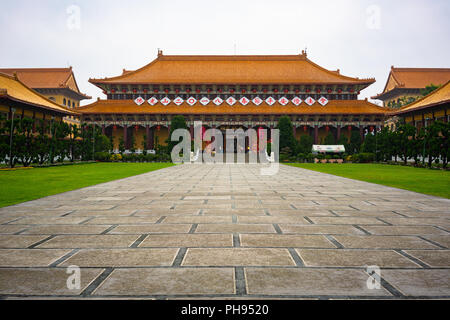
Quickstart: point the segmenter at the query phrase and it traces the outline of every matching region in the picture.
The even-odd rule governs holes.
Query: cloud
[[[373,96],[382,90],[391,65],[417,67],[448,67],[450,3],[445,0],[426,1],[418,0],[381,1],[331,0],[306,1],[302,0],[250,0],[208,1],[204,0],[116,1],[76,1],[58,0],[36,1],[17,0],[3,4],[0,14],[0,35],[8,50],[0,50],[0,67],[56,67],[72,65],[81,90],[94,97],[103,96],[99,89],[88,83],[90,77],[103,77],[121,74],[123,68],[134,69],[144,66],[156,57],[157,48],[162,48],[166,54],[233,54],[235,46],[237,54],[297,54],[307,46],[309,59],[329,69],[340,69],[343,74],[360,77],[375,77],[378,82],[362,92],[361,98]],[[71,30],[67,27],[68,14],[67,8],[72,5],[80,7],[81,29]],[[367,29],[368,6],[377,6],[380,10],[380,29]]]

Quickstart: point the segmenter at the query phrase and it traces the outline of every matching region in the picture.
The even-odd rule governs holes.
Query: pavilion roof
[[[212,102],[205,106],[198,102],[195,105],[191,106],[185,102],[179,106],[171,102],[169,105],[165,106],[159,102],[153,106],[149,105],[147,102],[139,106],[132,100],[99,100],[91,104],[77,109],[81,114],[214,114],[218,115],[223,114],[297,114],[331,114],[335,115],[348,114],[384,115],[388,110],[378,106],[365,100],[330,100],[327,105],[322,106],[316,102],[313,106],[309,106],[303,103],[298,107],[290,103],[284,106],[277,102],[273,105],[269,106],[264,103],[258,106],[254,105],[251,101],[247,106],[241,105],[238,101],[235,105],[229,106],[225,101],[222,105],[217,106]]]
[[[385,94],[396,89],[422,89],[431,84],[437,85],[441,85],[450,80],[450,68],[396,68],[392,66],[383,92],[372,99],[382,99]]]
[[[5,98],[21,103],[59,113],[71,115],[77,115],[78,113],[65,108],[54,102],[48,99],[27,86],[23,83],[16,77],[12,76],[2,73],[0,73],[0,98]]]
[[[78,86],[71,66],[68,68],[6,68],[0,69],[0,73],[12,75],[16,74],[18,78],[27,86],[34,89],[61,89],[65,88],[71,90],[79,95],[81,99],[91,99],[91,97],[81,93]]]
[[[122,75],[115,77],[100,79],[89,79],[90,82],[99,86],[106,84],[117,85],[124,84],[331,84],[340,84],[345,85],[358,84],[367,86],[375,82],[373,78],[363,79],[348,77],[340,74],[339,70],[331,71],[319,66],[308,59],[306,53],[298,55],[236,55],[232,56],[218,55],[164,55],[160,52],[155,60],[140,69],[133,71],[124,70]]]

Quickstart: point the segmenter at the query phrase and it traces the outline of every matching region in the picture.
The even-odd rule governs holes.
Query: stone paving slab
[[[80,289],[68,289],[66,284],[68,276],[66,269],[50,268],[35,268],[31,269],[9,268],[0,268],[0,295],[40,296],[78,296],[104,271],[101,269],[83,269],[80,281]]]
[[[79,251],[68,259],[63,262],[60,266],[66,266],[76,265],[82,267],[124,267],[147,266],[171,266],[178,252],[178,249],[172,248],[161,248],[159,249],[84,249]]]
[[[183,266],[294,266],[295,264],[287,249],[259,248],[189,248],[182,263]]]
[[[94,291],[94,295],[111,296],[135,296],[158,295],[201,295],[226,294],[230,295],[235,293],[234,277],[234,272],[233,268],[204,268],[200,269],[190,268],[169,268],[165,269],[115,269],[108,278]]]
[[[25,249],[0,249],[0,267],[45,267],[50,265],[57,260],[70,252],[70,250],[44,249],[29,250]]]
[[[402,255],[392,250],[372,250],[374,251],[362,250],[335,249],[331,250],[327,249],[322,250],[312,249],[296,249],[299,255],[304,262],[305,266],[320,267],[366,267],[370,265],[376,265],[380,267],[393,268],[420,268],[420,266]]]
[[[450,200],[281,165],[275,176],[261,176],[259,165],[241,165],[227,164],[211,166],[180,165],[0,209],[0,298],[72,298],[183,299],[187,298],[228,299],[313,299],[390,298],[402,299],[407,297],[450,298]],[[80,266],[82,283],[80,290],[68,290],[66,283],[69,276],[66,269],[72,265]],[[372,290],[367,287],[369,264],[380,267],[382,281],[380,289]]]
[[[325,269],[313,269],[275,268],[267,269],[247,268],[245,272],[247,280],[248,294],[273,295],[281,295],[285,296],[296,295],[322,295],[326,296],[330,295],[343,296],[390,296],[391,294],[383,288],[379,290],[369,290],[366,285],[367,275],[363,271],[357,270]]]
[[[382,273],[382,277],[399,290],[406,296],[449,296],[450,280],[448,269],[444,270],[428,270],[386,270]]]

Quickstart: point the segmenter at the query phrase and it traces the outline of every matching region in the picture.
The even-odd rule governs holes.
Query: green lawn
[[[438,196],[446,198],[450,198],[450,172],[446,171],[391,165],[373,164],[302,164],[289,164],[289,165],[302,168],[354,179],[408,190],[426,194]]]
[[[170,163],[94,163],[92,164],[84,164],[45,168],[25,169],[10,171],[0,170],[0,207],[11,205],[48,196],[93,185],[140,174],[172,166]]]

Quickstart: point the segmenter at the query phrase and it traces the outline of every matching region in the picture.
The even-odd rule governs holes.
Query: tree
[[[122,156],[125,151],[125,143],[123,137],[120,137],[119,140],[119,144],[118,146],[119,152],[121,154]]]
[[[365,137],[365,139],[362,145],[361,150],[362,152],[367,153],[376,153],[376,138],[374,134],[370,133],[368,133]]]
[[[302,135],[300,139],[298,150],[297,154],[298,153],[301,153],[308,154],[312,152],[313,139],[311,136],[307,135]]]
[[[279,144],[280,150],[281,150],[287,147],[292,151],[296,150],[297,141],[296,141],[294,136],[293,133],[293,127],[290,118],[287,116],[283,116],[279,118],[279,119],[277,127],[280,131],[279,136],[279,140],[280,138]]]
[[[442,137],[440,136],[441,132],[441,125],[438,121],[424,128],[423,139],[424,137],[424,156],[428,156],[428,167],[432,167],[432,162],[441,155]]]
[[[399,154],[405,165],[406,165],[408,159],[414,156],[416,133],[416,128],[409,124],[401,124],[397,129],[396,134],[397,132],[397,143]]]
[[[19,120],[14,137],[15,142],[15,146],[14,151],[19,163],[21,163],[24,167],[28,167],[31,163],[35,157],[35,146],[33,142],[33,120],[29,118],[24,118]]]
[[[449,141],[450,131],[450,123],[445,123],[439,122],[438,124],[441,128],[441,138],[442,138],[440,151],[441,149],[441,156],[440,154],[443,164],[443,168],[446,169],[450,156],[450,145]]]
[[[329,132],[324,141],[324,145],[335,145],[336,142],[335,139],[334,135],[330,132]]]
[[[69,131],[70,131],[68,139],[68,149],[70,156],[70,161],[74,163],[75,158],[77,158],[79,153],[77,140],[80,136],[80,131],[77,125],[71,124],[69,127]]]
[[[351,154],[359,153],[360,152],[361,142],[361,137],[359,132],[357,131],[352,131],[351,133],[350,142],[348,145],[348,153]]]
[[[441,86],[437,86],[431,83],[431,84],[427,86],[423,89],[422,88],[420,92],[422,96],[425,96],[429,94],[439,88]]]
[[[36,154],[35,154],[37,162],[41,165],[45,163],[45,162],[49,160],[50,143],[50,139],[46,133],[47,131],[47,127],[42,119],[41,121],[40,119],[37,129],[38,132],[34,142],[35,144],[36,150]]]
[[[180,115],[176,115],[178,116],[173,117],[171,121],[170,130],[167,142],[168,148],[168,152],[171,153],[173,148],[180,142],[178,141],[171,141],[171,138],[174,131],[178,129],[188,129],[184,116]]]

